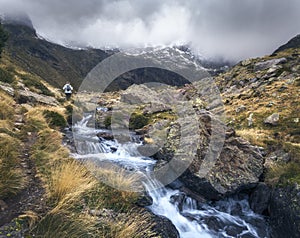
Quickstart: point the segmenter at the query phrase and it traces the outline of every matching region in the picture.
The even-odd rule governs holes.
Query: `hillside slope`
[[[70,81],[77,89],[81,82],[88,72],[101,61],[112,53],[110,53],[95,49],[79,50],[69,49],[64,47],[47,41],[38,37],[34,29],[33,29],[28,26],[13,23],[4,25],[5,30],[9,33],[9,38],[7,42],[5,52],[12,62],[23,69],[39,76],[51,84],[57,87],[61,87],[66,81]]]
[[[66,81],[70,81],[73,86],[78,89],[82,81],[93,68],[104,59],[117,52],[119,50],[110,51],[106,51],[98,49],[85,49],[79,50],[67,48],[47,41],[38,37],[36,32],[31,25],[13,21],[8,21],[4,26],[9,35],[4,54],[11,63],[18,66],[24,70],[39,76],[55,87],[62,87]],[[141,84],[147,82],[153,82],[164,83],[170,85],[181,86],[189,82],[176,73],[158,68],[150,68],[141,68],[127,72],[115,79],[112,83],[106,90],[111,91],[128,88],[131,84]],[[185,48],[170,47],[159,49],[146,49],[155,57],[172,62],[174,54],[180,54],[183,60],[194,62],[195,58],[190,51]],[[197,64],[203,65],[209,73],[216,74],[224,70],[224,66],[230,64],[227,62],[213,62],[197,59]]]

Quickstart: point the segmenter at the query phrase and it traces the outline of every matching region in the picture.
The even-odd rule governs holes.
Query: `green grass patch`
[[[14,75],[10,72],[4,69],[0,68],[0,81],[5,82],[3,83],[8,83],[10,84],[14,82]]]
[[[300,185],[300,161],[298,160],[299,161],[295,161],[285,164],[277,164],[270,168],[266,175],[266,181],[271,184],[278,186],[285,186],[296,183]]]
[[[149,123],[150,120],[149,117],[146,116],[142,114],[134,113],[133,113],[130,118],[129,123],[129,129],[136,130],[134,129],[139,129],[145,126]]]
[[[109,116],[105,117],[104,122],[105,129],[106,127],[107,129],[110,128],[111,124],[111,120],[112,118],[110,114]]]
[[[23,80],[24,85],[30,89],[30,90],[35,91],[39,93],[43,94],[47,96],[55,96],[40,80],[35,78],[31,76],[25,75],[21,75],[21,79]]]
[[[50,127],[54,129],[58,127],[59,128],[63,128],[65,127],[67,123],[63,115],[59,114],[58,112],[47,110],[46,109],[43,113],[44,116],[46,120]]]

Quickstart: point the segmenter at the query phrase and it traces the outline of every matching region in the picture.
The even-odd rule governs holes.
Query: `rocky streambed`
[[[134,109],[136,114],[140,114],[146,117],[147,121],[142,128],[133,128],[143,139],[143,144],[138,150],[142,155],[153,158],[156,162],[154,170],[159,170],[168,164],[168,170],[177,175],[178,169],[178,163],[170,164],[176,154],[182,154],[183,161],[185,155],[180,152],[182,143],[189,145],[189,148],[193,148],[186,159],[190,164],[174,183],[169,184],[172,188],[185,193],[190,197],[198,201],[218,201],[238,196],[247,197],[251,210],[256,213],[265,216],[270,225],[270,237],[285,237],[287,233],[289,237],[296,237],[299,233],[299,189],[297,185],[279,188],[270,186],[264,182],[265,165],[270,159],[270,153],[261,147],[253,146],[247,141],[237,136],[234,130],[225,126],[220,119],[215,117],[218,106],[210,109],[190,85],[180,89],[169,87],[167,92],[160,93],[164,95],[172,95],[172,99],[182,95],[192,104],[193,111],[185,111],[185,121],[189,117],[188,112],[192,113],[190,118],[195,119],[195,115],[198,122],[197,130],[193,131],[182,139],[182,126],[172,114],[175,110],[167,104],[147,95],[153,95],[153,91],[149,94],[145,85],[134,85],[116,96],[115,94],[110,102],[108,94],[105,95],[106,101],[110,105],[108,110],[101,110],[101,107],[106,107],[103,103],[98,106],[100,110],[96,113],[96,125],[100,128],[111,128],[107,123],[107,118],[111,118],[114,112],[114,106],[122,102],[138,102],[140,106]],[[223,138],[214,139],[218,142],[211,145],[211,137],[213,133],[217,134],[221,131]],[[217,155],[210,165],[206,154],[211,152]],[[205,174],[202,170],[210,166]],[[277,159],[273,155],[272,160]],[[196,134],[197,140],[193,139]],[[107,137],[102,133],[103,138]]]

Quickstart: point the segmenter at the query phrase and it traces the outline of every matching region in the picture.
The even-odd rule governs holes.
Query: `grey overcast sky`
[[[269,54],[279,46],[300,33],[300,0],[0,0],[0,13],[15,13],[23,10],[29,15],[38,34],[45,38],[60,44],[69,44],[101,48],[106,47],[136,47],[178,44],[189,44],[195,52],[199,52],[206,57],[221,57],[232,60],[237,60]]]

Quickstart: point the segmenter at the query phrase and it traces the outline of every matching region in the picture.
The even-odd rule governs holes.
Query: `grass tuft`
[[[88,168],[94,175],[98,179],[99,183],[86,195],[87,200],[92,199],[96,196],[100,199],[102,204],[105,204],[105,207],[110,209],[128,211],[137,200],[140,195],[135,191],[139,191],[141,185],[139,182],[140,178],[136,175],[127,174],[126,171],[122,169],[110,168],[97,168],[96,166],[89,164]]]
[[[66,121],[64,117],[64,116],[57,112],[48,110],[44,110],[43,114],[47,121],[49,126],[54,129],[58,127],[59,128],[64,128],[66,125]]]
[[[80,196],[84,192],[92,188],[96,183],[95,179],[83,165],[76,161],[72,160],[59,165],[55,168],[51,174],[50,182],[49,187],[49,197],[54,200],[60,202],[64,201],[71,198],[73,199]]]
[[[24,176],[21,169],[17,166],[20,162],[19,154],[19,150],[21,142],[17,139],[1,132],[0,137],[0,199],[6,198],[12,195],[16,195],[19,191],[23,189],[26,183]]]

